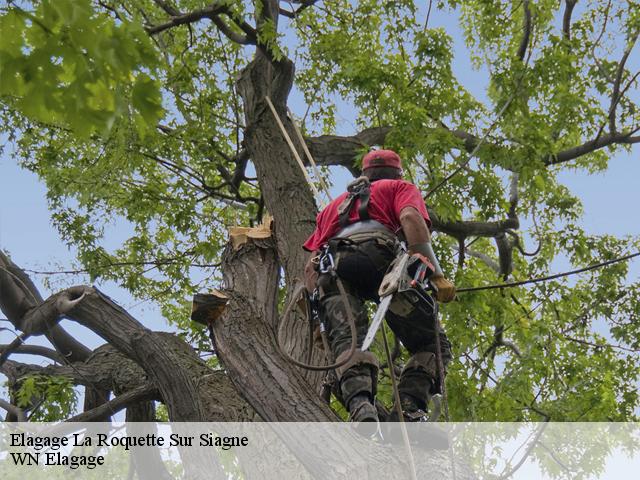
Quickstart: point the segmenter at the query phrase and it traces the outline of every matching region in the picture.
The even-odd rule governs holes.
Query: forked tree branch
[[[170,20],[162,24],[146,27],[146,31],[151,35],[155,35],[164,31],[178,26],[191,24],[204,19],[209,19],[219,28],[221,32],[231,40],[241,45],[256,44],[257,34],[255,29],[242,19],[235,19],[226,1],[216,1],[203,8],[194,10],[186,13],[182,13],[165,1],[161,0],[154,0],[163,10],[171,16]],[[246,34],[242,35],[233,30],[221,17],[222,13],[226,15]]]

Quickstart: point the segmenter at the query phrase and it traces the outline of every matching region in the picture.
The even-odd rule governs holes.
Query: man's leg
[[[352,355],[346,364],[336,369],[343,403],[350,413],[352,421],[377,421],[377,412],[373,404],[376,391],[378,363],[375,355],[369,352],[363,352],[357,349]],[[346,310],[343,297],[339,293],[335,285],[327,284],[324,289],[326,293],[320,298],[321,312],[326,322],[330,346],[335,359],[339,362],[348,356],[351,344],[351,333],[349,325],[349,315]],[[368,328],[368,319],[363,300],[352,294],[347,293],[347,302],[355,320],[357,335],[357,346],[361,345]]]
[[[387,320],[394,333],[411,354],[410,358],[402,372],[398,387],[403,410],[409,419],[419,420],[426,412],[428,402],[431,396],[439,391],[439,375],[436,356],[435,313],[428,308],[418,309],[414,308],[400,313],[389,311],[387,315]],[[451,359],[451,351],[450,344],[442,328],[439,332],[442,357],[445,368]]]

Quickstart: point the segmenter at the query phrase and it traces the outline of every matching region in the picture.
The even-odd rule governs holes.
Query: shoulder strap
[[[359,220],[369,220],[370,216],[368,212],[368,208],[370,197],[370,189],[368,185],[366,190],[361,191],[359,196],[360,200],[360,204],[358,210]]]
[[[350,213],[355,203],[356,199],[360,198],[360,205],[358,209],[359,220],[368,220],[370,217],[368,213],[368,208],[370,197],[370,183],[367,177],[359,177],[349,184],[347,188],[348,194],[341,204],[338,207],[339,223],[342,228],[346,227],[349,223]]]

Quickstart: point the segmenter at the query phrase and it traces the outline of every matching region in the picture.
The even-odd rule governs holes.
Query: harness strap
[[[370,181],[365,177],[359,177],[348,185],[347,189],[348,193],[346,197],[338,207],[339,221],[340,226],[343,228],[349,225],[349,217],[355,203],[356,199],[360,199],[360,205],[358,209],[359,220],[361,221],[370,219],[368,208],[370,197]]]
[[[368,212],[368,208],[370,197],[370,189],[367,185],[366,189],[362,189],[359,194],[360,204],[358,209],[359,219],[361,221],[369,220],[370,216]]]

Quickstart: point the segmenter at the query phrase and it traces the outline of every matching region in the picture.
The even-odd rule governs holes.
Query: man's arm
[[[445,278],[439,264],[431,245],[431,237],[425,221],[421,214],[413,207],[404,207],[400,213],[400,222],[411,254],[420,254],[427,258],[434,266],[434,273],[430,278],[430,280],[437,290],[436,295],[439,302],[449,302],[453,300],[455,296],[455,286]]]
[[[425,221],[421,214],[413,207],[404,207],[400,213],[400,221],[404,235],[409,245],[411,245],[431,241],[431,237]]]

